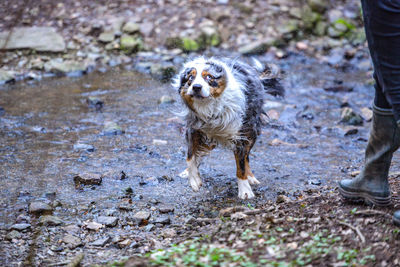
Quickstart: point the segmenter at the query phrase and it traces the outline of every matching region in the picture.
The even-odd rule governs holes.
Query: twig
[[[362,210],[354,212],[355,215],[365,215],[369,216],[374,215],[383,215],[390,218],[392,217],[391,215],[385,212],[377,210],[367,209],[369,210]]]
[[[358,227],[354,227],[354,226],[345,222],[339,221],[337,222],[340,224],[346,226],[350,228],[357,233],[360,238],[361,242],[364,243],[366,242],[365,238]]]

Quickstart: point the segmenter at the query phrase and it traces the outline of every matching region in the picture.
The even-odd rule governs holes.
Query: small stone
[[[135,52],[143,49],[143,42],[139,38],[131,36],[132,35],[122,35],[120,39],[120,47],[124,52],[128,53]]]
[[[301,233],[300,231],[300,236],[303,240],[304,239],[309,237],[309,234],[306,232],[302,231]]]
[[[157,64],[159,63],[155,63],[150,66],[150,74],[157,79],[162,80],[160,81],[166,82],[172,78],[175,74],[176,73],[176,69],[174,65],[171,63],[165,63]]]
[[[158,146],[163,145],[167,145],[168,143],[168,141],[164,140],[157,139],[153,139],[153,145],[157,145]]]
[[[168,229],[163,230],[161,234],[163,236],[166,238],[172,238],[176,236],[177,235],[176,230],[175,230],[171,228],[166,228]]]
[[[14,81],[15,81],[15,75],[13,71],[1,70],[0,68],[0,85],[3,84],[8,83]]]
[[[104,102],[100,99],[98,97],[90,96],[86,99],[86,103],[88,104],[89,108],[93,108],[97,110],[101,110],[103,108],[104,104]]]
[[[113,227],[117,225],[118,219],[117,217],[105,216],[99,216],[96,221],[101,224],[103,224],[110,227]]]
[[[288,197],[284,195],[278,195],[276,201],[276,203],[286,203],[291,202],[291,199]]]
[[[348,107],[343,107],[341,113],[341,122],[345,123],[349,125],[362,125],[363,121],[362,117],[354,112],[353,109],[352,109]]]
[[[56,58],[49,61],[45,63],[44,67],[47,72],[51,72],[60,75],[76,76],[80,76],[86,72],[88,68],[87,64],[84,62],[77,61],[73,60],[68,60],[64,61],[60,58]]]
[[[269,47],[274,45],[276,42],[276,40],[272,38],[266,38],[261,40],[260,40],[249,43],[243,46],[239,47],[238,51],[242,54],[244,55],[261,54],[265,52]]]
[[[166,95],[164,95],[159,99],[158,103],[159,101],[159,104],[170,104],[175,102],[175,99],[170,96]]]
[[[35,202],[30,203],[29,208],[29,212],[33,214],[39,215],[40,214],[50,214],[53,210],[51,206],[43,202],[37,201]]]
[[[109,43],[113,41],[115,37],[114,31],[106,31],[102,33],[101,33],[98,38],[99,41],[105,43]]]
[[[134,22],[130,22],[130,21],[126,23],[125,23],[122,29],[122,31],[129,34],[132,33],[138,32],[140,29],[140,25]]]
[[[73,149],[79,151],[81,151],[94,152],[95,148],[91,145],[80,143],[76,143],[78,144],[74,144]]]
[[[127,247],[133,242],[129,239],[126,239],[120,242],[118,242],[118,247],[122,249],[123,248]]]
[[[82,243],[81,239],[75,236],[69,234],[65,236],[64,235],[63,242],[67,244],[69,248],[73,249],[82,245]]]
[[[135,222],[139,225],[142,225],[147,224],[148,221],[151,215],[150,212],[144,211],[140,211],[135,214],[134,214],[132,218],[134,222]]]
[[[26,230],[30,228],[31,228],[31,224],[23,223],[18,223],[20,224],[15,224],[11,226],[11,230],[15,230],[20,231]]]
[[[329,4],[327,0],[308,0],[307,2],[309,6],[310,6],[312,10],[319,13],[323,13],[329,5]]]
[[[361,109],[361,115],[364,120],[368,122],[372,120],[373,114],[372,110],[368,108],[365,107]]]
[[[113,209],[108,209],[104,211],[104,214],[107,216],[114,216],[118,214],[118,211],[116,209],[112,208]]]
[[[86,224],[86,228],[90,230],[98,231],[100,229],[104,227],[105,226],[101,224],[96,222],[90,222]]]
[[[312,185],[317,185],[317,186],[321,185],[322,181],[321,183],[321,180],[317,179],[311,179],[307,182]]]
[[[48,226],[57,226],[63,224],[63,222],[59,217],[48,215],[44,215],[39,218],[39,222],[41,225]]]
[[[238,212],[234,213],[229,217],[233,220],[242,220],[248,217],[245,213],[241,212]]]
[[[102,247],[104,246],[111,241],[111,237],[108,236],[103,238],[98,239],[91,243],[92,246],[98,246]]]
[[[174,212],[174,207],[172,206],[162,205],[164,206],[160,206],[159,208],[159,212],[161,213],[165,213]]]
[[[114,122],[110,121],[106,121],[104,126],[103,133],[105,135],[120,135],[124,133],[124,132],[121,127]]]
[[[73,176],[75,177],[73,178],[76,186],[85,185],[100,185],[102,182],[103,176],[99,174],[93,173],[87,173],[85,174]]]
[[[158,217],[156,217],[153,221],[153,223],[158,224],[156,223],[165,225],[167,224],[170,224],[171,222],[170,217],[167,215],[162,215]]]
[[[22,235],[19,231],[13,230],[8,233],[7,234],[5,238],[5,239],[10,241],[14,239],[19,239],[23,236]]]
[[[349,128],[348,130],[347,128],[344,134],[344,136],[354,135],[358,133],[358,129],[356,128]]]
[[[155,227],[155,225],[153,224],[149,224],[144,227],[146,228],[144,228],[146,232],[151,232]]]

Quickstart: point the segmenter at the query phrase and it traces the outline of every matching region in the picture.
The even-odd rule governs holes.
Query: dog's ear
[[[181,92],[181,88],[186,84],[189,78],[189,73],[191,72],[192,68],[187,68],[182,71],[181,72],[178,77],[175,78],[173,82],[173,86],[178,89],[179,94]]]
[[[210,66],[208,70],[213,77],[217,79],[221,78],[224,74],[224,68],[220,65],[219,64],[214,62],[210,62],[209,65]]]

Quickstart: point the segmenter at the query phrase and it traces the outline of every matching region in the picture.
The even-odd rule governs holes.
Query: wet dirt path
[[[43,81],[37,84],[16,84],[0,88],[0,106],[6,111],[0,117],[0,223],[2,234],[6,234],[18,215],[26,215],[29,203],[35,200],[52,201],[51,196],[61,203],[52,213],[63,219],[63,225],[78,225],[82,245],[77,249],[63,247],[62,239],[65,233],[55,226],[52,232],[42,234],[51,241],[46,243],[40,234],[37,241],[23,244],[28,248],[17,255],[3,254],[6,264],[24,259],[28,253],[30,244],[34,244],[39,256],[33,260],[37,263],[43,263],[44,259],[55,262],[64,260],[85,249],[92,252],[94,258],[87,257],[87,261],[103,261],[134,252],[141,252],[147,241],[165,228],[172,227],[179,228],[189,216],[202,217],[216,217],[221,208],[236,205],[249,205],[256,206],[281,194],[294,198],[299,197],[303,190],[334,186],[337,180],[346,177],[360,166],[370,124],[365,121],[363,126],[346,126],[339,123],[341,107],[348,105],[358,112],[364,107],[369,107],[373,94],[372,86],[364,84],[368,78],[365,72],[354,69],[342,71],[301,56],[293,56],[278,63],[285,73],[284,84],[287,90],[287,97],[283,99],[268,98],[266,110],[270,110],[271,119],[264,128],[254,148],[250,159],[252,168],[261,185],[252,187],[257,198],[248,202],[237,199],[234,157],[230,151],[217,149],[205,159],[200,171],[204,181],[203,188],[197,193],[192,191],[187,181],[177,176],[185,167],[185,146],[183,134],[183,123],[173,112],[179,110],[180,101],[170,104],[158,104],[161,95],[168,95],[178,100],[177,96],[170,87],[137,73],[123,70],[104,73],[95,73],[79,78],[61,78]],[[150,223],[161,215],[158,207],[164,205],[175,208],[169,215],[171,222],[167,224],[154,222],[155,228],[148,231],[131,223],[129,219],[135,212],[144,210],[151,213]],[[121,253],[118,247],[110,247],[111,252],[99,255],[89,243],[104,235],[112,237],[118,235],[135,240],[138,246],[130,246]],[[113,216],[120,218],[117,226],[92,233],[85,232],[85,223],[110,210],[114,210]],[[74,174],[99,173],[104,177],[101,185],[76,188],[73,179]],[[337,84],[353,88],[352,92],[328,92],[322,89]],[[105,104],[99,111],[87,104],[88,98],[91,102],[99,100]],[[61,252],[55,250],[47,255],[47,248],[56,245],[62,247]],[[130,205],[128,211],[121,209],[125,205]],[[121,180],[121,172],[126,173],[126,178]],[[111,240],[112,245],[122,240]],[[155,139],[167,141],[159,143]]]

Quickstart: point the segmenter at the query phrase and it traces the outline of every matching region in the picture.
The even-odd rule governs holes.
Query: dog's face
[[[179,88],[179,92],[184,101],[189,107],[193,108],[193,103],[199,102],[205,102],[221,96],[226,88],[227,82],[226,72],[224,67],[214,62],[202,60],[194,60],[194,61],[187,63],[180,75]]]

